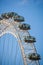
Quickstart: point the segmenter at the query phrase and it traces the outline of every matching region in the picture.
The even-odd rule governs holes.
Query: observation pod
[[[23,22],[24,21],[24,17],[17,15],[18,16],[14,16],[14,21],[19,22]]]
[[[28,43],[31,43],[36,42],[36,39],[32,36],[25,36],[24,41]]]
[[[19,15],[17,13],[13,12],[9,12],[8,15],[9,18],[16,17],[14,16]]]
[[[4,18],[7,19],[17,16],[15,15],[19,15],[17,13],[13,12],[7,12],[9,13],[5,13],[1,15],[3,19]]]
[[[28,24],[22,23],[24,24],[20,24],[19,27],[21,30],[30,30],[30,25]]]
[[[0,20],[3,20],[2,16],[1,18],[0,16]]]
[[[8,15],[6,14],[8,13],[5,13],[0,16],[4,19],[9,19]]]
[[[28,55],[28,58],[31,60],[40,60],[40,55],[36,53],[32,53]]]
[[[14,12],[10,12],[7,14],[9,18],[12,18],[14,16]]]

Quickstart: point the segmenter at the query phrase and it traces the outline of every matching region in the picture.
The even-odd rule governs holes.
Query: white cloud
[[[29,0],[22,0],[21,4],[26,4],[28,1]]]
[[[39,5],[43,3],[43,0],[20,0],[17,4],[17,6],[23,6],[24,5],[34,3],[32,4],[36,3],[34,4]]]
[[[24,5],[29,1],[27,0],[19,0],[21,1],[17,4],[20,5]]]

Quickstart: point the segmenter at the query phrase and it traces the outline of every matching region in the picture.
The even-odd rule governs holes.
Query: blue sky
[[[21,15],[24,16],[25,20],[25,22],[31,25],[31,30],[29,31],[31,35],[36,37],[37,42],[35,43],[37,51],[41,56],[40,65],[43,65],[43,0],[0,0],[0,14],[4,13],[5,12],[13,11],[16,12]]]

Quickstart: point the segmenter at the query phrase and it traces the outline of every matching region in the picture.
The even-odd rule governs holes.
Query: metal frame
[[[32,43],[28,43],[28,44],[24,42],[23,37],[23,36],[28,35],[30,35],[29,32],[24,30],[24,31],[19,29],[18,26],[20,23],[21,22],[17,22],[13,20],[14,21],[10,22],[11,20],[6,19],[8,20],[4,19],[0,21],[1,24],[0,25],[2,24],[6,27],[3,29],[4,28],[0,29],[0,37],[5,34],[8,33],[12,34],[15,38],[16,37],[20,47],[23,59],[24,63],[24,65],[39,65],[39,61],[32,61],[27,58],[27,55],[32,52],[33,52],[37,53],[34,43],[30,44]],[[2,25],[2,27],[3,27],[3,26]]]

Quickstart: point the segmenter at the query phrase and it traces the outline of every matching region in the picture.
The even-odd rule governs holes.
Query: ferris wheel
[[[21,50],[21,52],[23,59],[24,65],[41,65],[39,64],[40,56],[37,52],[36,48],[34,44],[35,41],[36,43],[36,41],[35,37],[31,36],[29,32],[27,31],[31,29],[29,24],[23,23],[24,21],[24,17],[21,16],[14,12],[7,12],[9,13],[5,13],[1,15],[0,16],[0,37],[5,34],[8,33],[12,34],[17,40]]]

